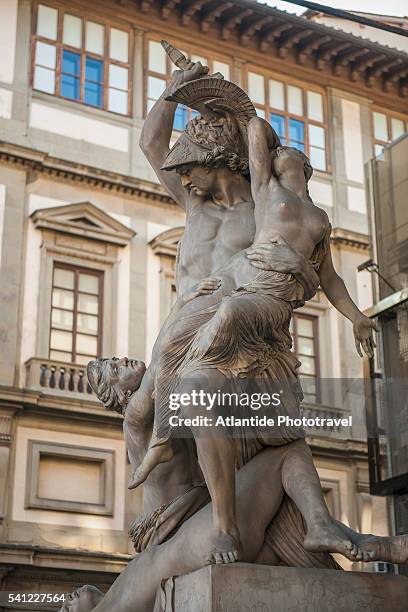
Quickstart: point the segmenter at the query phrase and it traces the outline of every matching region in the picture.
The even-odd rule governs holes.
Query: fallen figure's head
[[[87,375],[90,386],[98,398],[104,405],[107,410],[115,411],[123,415],[130,397],[139,387],[146,370],[146,367],[143,361],[133,360],[126,358],[119,359],[115,357],[110,359],[100,358],[89,362],[87,366]]]
[[[63,605],[58,612],[89,612],[95,608],[105,595],[97,588],[90,585],[85,585],[68,594],[67,594]]]

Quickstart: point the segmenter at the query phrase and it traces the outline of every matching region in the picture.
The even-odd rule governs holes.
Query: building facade
[[[3,589],[66,591],[85,582],[106,588],[131,557],[127,526],[141,511],[142,491],[127,492],[129,470],[120,417],[103,409],[87,386],[84,366],[93,356],[128,356],[149,361],[154,340],[174,300],[174,267],[177,244],[183,232],[184,214],[158,184],[137,143],[146,113],[162,92],[173,70],[159,42],[164,37],[194,60],[199,60],[246,89],[260,114],[269,120],[284,141],[307,152],[316,171],[309,186],[313,200],[327,211],[333,227],[332,249],[335,266],[362,311],[372,304],[370,273],[356,270],[368,258],[369,238],[363,165],[407,129],[407,53],[246,0],[214,2],[210,0],[103,0],[92,3],[81,0],[4,0],[0,5],[0,308],[0,577]],[[304,410],[307,415],[353,416],[352,428],[309,431],[309,440],[332,514],[356,529],[385,535],[389,529],[384,499],[370,496],[362,393],[350,391],[350,382],[362,378],[362,363],[355,350],[351,324],[340,316],[320,293],[296,314],[292,331],[308,390]],[[180,106],[175,117],[174,140],[190,115]]]
[[[373,254],[381,275],[373,286],[375,302],[367,313],[376,319],[380,327],[380,347],[376,359],[370,361],[370,400],[367,404],[367,425],[371,491],[389,496],[391,501],[391,514],[397,534],[407,533],[408,525],[408,413],[407,395],[408,367],[408,225],[405,203],[408,193],[408,168],[406,162],[408,151],[408,134],[386,146],[381,159],[372,159],[368,165],[367,180],[370,196],[369,216],[373,225],[377,228]],[[407,575],[407,570],[403,565],[399,570]]]

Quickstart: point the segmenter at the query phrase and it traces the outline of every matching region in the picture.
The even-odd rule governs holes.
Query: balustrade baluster
[[[80,378],[79,373],[77,369],[73,369],[72,371],[73,373],[72,377],[73,385],[73,391],[75,392],[79,392],[79,386]]]
[[[60,374],[58,383],[59,389],[64,390],[65,388],[65,368],[61,367],[60,370]]]
[[[84,387],[83,378],[84,374],[83,370],[79,370],[78,373],[79,378],[78,383],[78,388],[77,386],[78,392],[83,393],[84,391]]]
[[[68,388],[69,391],[75,391],[75,383],[74,379],[75,373],[75,369],[71,368],[69,371]]]
[[[55,388],[56,386],[56,367],[52,365],[51,367],[50,365],[50,377],[48,386],[51,388]]]
[[[39,383],[41,387],[46,387],[47,371],[48,368],[46,364],[41,364],[40,366],[40,370]]]

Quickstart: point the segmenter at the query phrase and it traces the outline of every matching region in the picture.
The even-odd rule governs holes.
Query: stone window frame
[[[37,509],[98,515],[112,517],[114,510],[114,490],[115,456],[114,451],[76,446],[66,444],[45,442],[37,440],[29,440],[28,444],[26,489],[25,504],[25,509]],[[68,459],[92,461],[102,464],[101,477],[102,503],[97,503],[43,498],[38,496],[38,486],[41,455]]]
[[[72,334],[72,342],[71,357],[78,354],[77,343],[77,336],[79,332],[77,328],[78,320],[78,296],[79,292],[78,283],[78,276],[82,273],[90,274],[98,278],[99,287],[97,295],[98,301],[98,311],[96,316],[98,321],[96,338],[97,340],[97,347],[96,354],[92,356],[88,355],[90,359],[100,357],[102,353],[103,334],[102,323],[104,319],[103,314],[104,282],[104,272],[87,267],[71,265],[64,262],[56,261],[55,260],[53,270],[50,328],[49,351],[49,358],[53,359],[50,354],[52,350],[60,350],[51,348],[51,336],[53,330],[62,329],[53,326],[52,315],[52,311],[54,307],[52,303],[53,299],[54,289],[59,289],[55,284],[55,271],[59,269],[67,270],[73,272],[75,276],[75,284],[72,292],[74,296],[74,304],[72,310],[68,310],[60,307],[57,309],[72,312],[73,318],[73,324],[71,329],[69,330]],[[71,359],[72,363],[76,363],[76,359]],[[86,335],[90,335],[83,332]]]
[[[178,258],[178,246],[185,230],[184,226],[177,226],[161,233],[151,240],[149,244],[154,254],[159,257],[160,261],[160,324],[162,325],[170,312],[175,301],[176,281],[176,269]]]
[[[331,164],[330,147],[331,147],[330,136],[329,107],[326,90],[313,83],[290,78],[278,72],[268,70],[255,64],[246,64],[244,68],[244,85],[247,92],[248,90],[248,76],[249,72],[254,72],[264,78],[264,94],[265,104],[254,103],[254,106],[265,114],[265,118],[269,116],[271,112],[284,116],[286,128],[286,138],[288,135],[288,120],[291,118],[299,120],[304,123],[305,135],[305,153],[309,158],[309,125],[315,125],[324,129],[325,139],[325,154],[326,166],[325,170],[319,169],[315,171],[326,175],[330,174],[332,170]],[[307,107],[307,91],[318,93],[322,96],[323,110],[323,122],[309,118],[306,111]],[[287,86],[299,87],[302,91],[302,97],[304,114],[299,116],[289,112],[287,101]],[[269,79],[282,82],[284,86],[285,104],[285,110],[274,108],[269,99]]]
[[[321,486],[324,497],[330,513],[332,517],[336,520],[341,520],[341,498],[340,483],[338,480],[325,478],[320,478]]]
[[[69,8],[62,4],[48,0],[35,0],[32,7],[31,57],[30,82],[34,91],[35,55],[36,43],[39,41],[56,47],[55,88],[55,93],[40,92],[64,100],[86,106],[90,108],[111,113],[118,117],[132,117],[133,81],[133,55],[134,43],[133,30],[120,21],[116,22],[107,18],[101,19],[89,10],[79,10],[75,7]],[[60,94],[61,62],[61,56],[63,48],[81,55],[80,95],[79,99],[66,98]],[[104,73],[103,88],[103,103],[101,107],[96,106],[86,103],[83,99],[83,94],[85,78],[84,57],[87,55],[102,61]],[[109,75],[109,64],[125,67],[128,71],[127,114],[119,113],[108,109]],[[57,26],[57,40],[53,40],[37,35],[38,5],[49,7],[58,11]],[[71,47],[62,41],[63,21],[65,13],[82,19],[82,39],[80,48]],[[124,31],[128,34],[128,62],[111,59],[109,55],[109,36],[108,32],[112,28]],[[85,44],[86,21],[91,21],[104,26],[104,52],[102,56],[86,51]]]
[[[372,145],[374,158],[382,155],[383,153],[378,150],[377,147],[381,147],[382,149],[387,145],[393,142],[392,135],[392,124],[391,126],[392,119],[397,119],[403,121],[405,126],[405,130],[408,131],[408,115],[400,114],[402,113],[391,112],[387,109],[381,107],[373,106],[372,108],[371,117]],[[385,115],[387,124],[388,141],[377,139],[375,134],[374,113],[379,113]]]
[[[168,57],[166,57],[166,73],[160,73],[149,69],[149,42],[160,42],[163,37],[154,33],[149,33],[145,36],[144,53],[144,100],[143,104],[145,118],[148,111],[148,80],[150,76],[165,81],[166,85],[170,82],[172,72],[177,69]],[[186,54],[188,58],[195,56],[202,57],[208,60],[209,74],[213,73],[213,63],[217,61],[229,65],[231,75],[233,63],[231,56],[225,55],[221,53],[217,53],[199,46],[195,47],[188,43],[181,41],[174,41],[172,38],[171,43]],[[193,117],[193,113],[192,109],[187,109],[187,121]],[[175,133],[179,133],[178,129],[174,128]]]
[[[34,211],[31,216],[35,228],[41,231],[42,236],[40,272],[40,281],[39,312],[36,343],[36,354],[32,357],[40,357],[48,359],[50,347],[50,333],[53,271],[55,264],[65,264],[73,267],[86,268],[103,274],[103,289],[102,308],[103,318],[101,322],[102,336],[101,354],[113,354],[116,343],[116,325],[112,324],[116,319],[116,303],[114,298],[117,294],[118,280],[117,264],[120,258],[120,247],[128,246],[136,233],[89,202],[71,204]],[[86,219],[87,223],[73,223],[71,218]],[[85,246],[84,250],[79,250],[76,244]],[[100,227],[95,226],[99,223]]]
[[[319,314],[311,314],[302,311],[293,313],[292,322],[292,332],[291,332],[293,343],[292,350],[301,362],[302,355],[298,357],[298,348],[297,344],[298,342],[297,323],[299,319],[306,319],[312,322],[313,330],[313,336],[314,354],[313,354],[315,365],[315,374],[313,375],[306,374],[301,372],[300,368],[298,372],[301,378],[314,378],[316,383],[316,394],[315,399],[311,402],[319,404],[321,401],[321,390],[319,382],[320,380],[320,365],[319,342]]]

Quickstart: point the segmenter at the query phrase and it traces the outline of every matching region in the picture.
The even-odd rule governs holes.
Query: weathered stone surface
[[[154,612],[327,612],[331,611],[342,612],[406,612],[408,601],[408,581],[407,577],[382,574],[294,568],[239,563],[231,565],[208,566],[186,575],[168,579],[162,586],[158,593]]]

